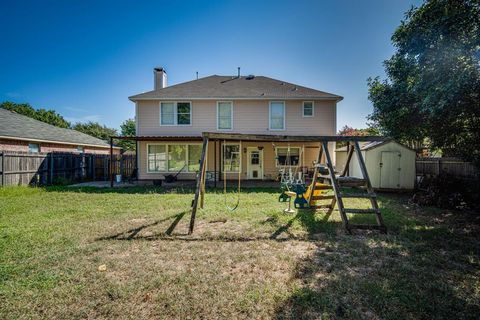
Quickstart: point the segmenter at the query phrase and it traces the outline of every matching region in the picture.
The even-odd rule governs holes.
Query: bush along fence
[[[416,175],[422,177],[437,177],[448,176],[457,178],[467,180],[480,178],[480,173],[479,169],[469,162],[465,162],[459,159],[453,158],[416,158]]]
[[[114,175],[122,174],[123,179],[131,179],[136,171],[136,155],[113,155],[112,163],[110,160],[110,155],[70,153],[32,153],[5,151],[0,151],[0,186],[37,185],[42,185],[65,184],[76,182],[91,181],[108,181],[110,178],[110,172]],[[110,170],[110,163],[112,167]]]

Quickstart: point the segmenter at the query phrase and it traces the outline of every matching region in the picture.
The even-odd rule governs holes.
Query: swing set
[[[267,135],[204,132],[199,173],[197,177],[195,194],[192,205],[189,234],[193,233],[198,206],[203,209],[204,203],[205,187],[206,157],[209,140],[218,141],[223,141],[223,152],[222,156],[224,167],[226,162],[226,141],[239,141],[239,152],[230,151],[229,158],[230,173],[236,159],[238,168],[236,200],[233,205],[229,205],[227,199],[227,169],[223,169],[224,191],[224,204],[228,211],[234,211],[240,206],[241,180],[242,169],[240,160],[242,141],[259,142],[311,142],[319,142],[317,159],[314,163],[314,170],[311,183],[307,186],[298,165],[294,165],[291,160],[291,148],[288,144],[286,161],[280,172],[280,178],[282,193],[278,200],[282,202],[289,202],[289,208],[284,212],[295,212],[291,207],[291,199],[295,197],[294,204],[297,209],[315,209],[327,208],[331,211],[337,205],[342,221],[344,229],[350,233],[355,229],[375,229],[386,233],[386,228],[377,201],[377,197],[372,187],[359,145],[359,141],[384,141],[389,138],[374,136],[301,136]],[[339,174],[334,169],[328,146],[328,142],[338,142],[341,141],[347,142],[349,149],[345,169]],[[375,214],[377,224],[351,224],[346,214]],[[344,202],[345,198],[353,198],[370,199],[371,209],[346,208]],[[347,176],[349,164],[354,153],[356,154],[363,178],[359,178]],[[344,193],[343,187],[360,187],[367,192]],[[319,200],[331,200],[330,205],[318,204]],[[333,190],[333,195],[323,193],[327,190]],[[323,156],[326,163],[321,163]],[[353,141],[353,146],[349,146]]]
[[[238,163],[238,175],[237,182],[238,180],[237,191],[237,197],[236,201],[233,206],[229,206],[227,202],[227,171],[225,167],[226,152],[226,140],[224,140],[223,147],[223,152],[222,157],[224,166],[223,175],[224,186],[223,190],[224,198],[224,204],[227,209],[232,212],[236,210],[240,204],[241,184],[241,163],[240,158],[241,154],[240,153],[242,149],[242,141],[239,142],[239,152],[230,151],[230,157],[229,162],[230,168],[229,172],[233,172],[234,155]]]

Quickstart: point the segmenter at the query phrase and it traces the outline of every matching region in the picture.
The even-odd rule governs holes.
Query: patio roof
[[[358,141],[367,141],[371,142],[376,141],[383,141],[390,140],[390,137],[374,136],[337,136],[339,135],[323,136],[282,135],[272,134],[253,134],[231,133],[209,132],[203,132],[202,135],[175,135],[153,136],[113,136],[111,139],[141,141],[163,141],[167,140],[172,141],[189,141],[196,140],[200,141],[204,138],[211,140],[245,141],[266,142],[330,142],[347,141],[351,142]]]

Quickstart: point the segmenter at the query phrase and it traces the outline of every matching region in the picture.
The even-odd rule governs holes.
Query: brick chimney
[[[167,74],[164,68],[160,67],[156,67],[155,69],[154,67],[154,90],[162,89],[163,88],[167,87]]]

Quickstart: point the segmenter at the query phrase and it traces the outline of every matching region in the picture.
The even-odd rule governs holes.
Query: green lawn
[[[207,190],[205,209],[199,210],[195,233],[188,237],[189,206],[193,197],[192,190],[134,189],[110,190],[55,188],[0,188],[0,319],[35,318],[106,318],[211,319],[215,318],[338,319],[478,319],[480,312],[480,233],[478,215],[428,208],[419,209],[408,205],[408,196],[386,195],[380,196],[380,203],[389,231],[387,235],[369,232],[345,236],[337,211],[329,217],[322,213],[300,212],[295,216],[281,213],[286,204],[277,202],[278,191],[270,189],[247,190],[242,194],[240,208],[232,214],[224,209],[223,196],[219,191]],[[234,201],[234,195],[230,194],[229,201]],[[355,205],[364,206],[360,199]]]

